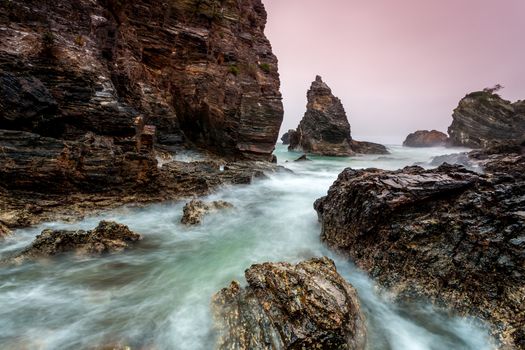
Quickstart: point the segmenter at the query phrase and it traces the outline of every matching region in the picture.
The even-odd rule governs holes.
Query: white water
[[[418,162],[428,162],[432,156],[453,152],[445,148],[415,149],[391,147],[392,154],[387,156],[369,156],[349,159],[317,158],[311,162],[285,163],[295,174],[279,174],[251,185],[226,188],[208,199],[231,201],[237,208],[208,216],[201,226],[189,228],[179,224],[183,203],[158,204],[141,209],[121,209],[74,224],[49,223],[33,229],[21,230],[0,245],[0,259],[27,245],[44,228],[92,228],[102,219],[115,220],[144,235],[144,240],[135,248],[125,253],[101,258],[80,258],[68,256],[62,258],[0,269],[0,349],[89,349],[108,344],[128,345],[135,349],[212,349],[214,342],[209,306],[210,296],[234,279],[244,282],[243,273],[251,264],[269,261],[287,261],[294,262],[316,256],[328,255],[336,261],[339,272],[357,288],[368,322],[368,349],[469,349],[476,350],[493,349],[486,331],[473,321],[439,313],[424,303],[400,306],[379,293],[371,280],[346,260],[328,251],[319,240],[320,229],[312,203],[324,194],[344,167],[373,167],[395,169]],[[281,163],[297,158],[300,154],[289,153],[280,145],[276,153]]]

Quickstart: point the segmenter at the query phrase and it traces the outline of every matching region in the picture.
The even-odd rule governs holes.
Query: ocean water
[[[359,270],[349,261],[330,252],[319,240],[320,227],[313,206],[314,201],[325,194],[341,170],[347,167],[396,169],[416,163],[426,165],[433,156],[460,151],[442,148],[410,149],[390,145],[391,155],[348,158],[311,157],[311,162],[289,162],[301,155],[287,152],[281,144],[275,151],[280,163],[293,170],[295,174],[276,174],[247,186],[226,187],[206,199],[213,200],[222,199],[234,204],[236,208],[207,216],[201,226],[186,227],[180,223],[184,202],[163,203],[141,208],[122,208],[72,224],[55,222],[28,229],[18,230],[15,235],[0,243],[0,260],[29,244],[43,228],[91,229],[102,219],[114,220],[125,224],[145,237],[137,247],[125,253],[96,258],[77,257],[72,255],[21,265],[0,268],[0,349],[96,349],[105,346],[129,346],[133,349],[213,349],[215,340],[209,305],[211,296],[234,280],[245,283],[243,273],[251,264],[269,261],[284,261],[295,262],[324,254],[335,260],[340,273],[356,287],[368,322],[368,349],[422,350],[463,349],[481,350],[494,348],[487,331],[480,322],[435,311],[425,300],[409,305],[399,305],[393,302],[388,294],[382,293],[368,276]]]

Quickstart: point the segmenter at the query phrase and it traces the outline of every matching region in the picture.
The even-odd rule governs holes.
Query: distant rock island
[[[368,154],[387,154],[388,150],[382,145],[373,143],[356,141],[351,138],[351,128],[345,111],[340,99],[334,96],[329,86],[318,75],[312,84],[307,94],[308,103],[306,112],[297,129],[288,132],[286,139],[289,143],[289,150],[327,156],[351,156],[359,153]]]
[[[420,130],[415,132],[408,135],[406,139],[403,143],[403,146],[410,147],[426,147],[445,146],[448,141],[448,136],[440,131],[434,130],[429,131],[427,130]]]
[[[488,146],[493,141],[508,141],[512,140],[519,141],[525,137],[525,101],[519,101],[512,103],[503,99],[496,93],[497,88],[492,88],[481,91],[470,93],[460,101],[458,106],[454,111],[452,124],[448,130],[451,145],[456,146],[463,146],[473,148],[483,148]]]

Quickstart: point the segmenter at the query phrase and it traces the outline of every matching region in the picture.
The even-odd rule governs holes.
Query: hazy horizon
[[[398,143],[409,133],[419,129],[435,129],[445,132],[452,121],[452,111],[467,93],[500,83],[505,87],[500,93],[503,98],[513,101],[525,98],[525,47],[522,43],[525,30],[525,0],[503,0],[496,2],[488,0],[446,0],[422,2],[418,0],[381,0],[364,2],[355,0],[329,0],[321,2],[314,0],[263,0],[268,12],[267,35],[279,60],[285,116],[280,133],[296,127],[305,112],[306,104],[306,92],[316,75],[321,75],[343,103],[351,125],[353,138]]]

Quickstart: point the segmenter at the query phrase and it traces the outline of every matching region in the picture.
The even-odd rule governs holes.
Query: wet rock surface
[[[196,225],[201,223],[205,215],[221,210],[234,208],[231,203],[225,201],[221,201],[205,202],[201,200],[192,200],[184,206],[183,211],[183,215],[180,223],[187,225]]]
[[[445,146],[448,141],[448,136],[445,134],[436,130],[430,130],[432,131],[424,130],[419,130],[415,132],[410,134],[409,134],[403,143],[403,146],[408,147],[428,147]]]
[[[322,239],[331,247],[348,255],[359,266],[367,271],[383,285],[397,292],[403,297],[425,295],[440,304],[489,321],[503,341],[518,348],[525,348],[525,287],[525,156],[518,154],[489,155],[484,164],[486,175],[473,173],[460,166],[444,165],[431,171],[415,166],[396,171],[373,169],[357,170],[345,169],[330,189],[327,195],[314,203],[322,225]]]
[[[0,47],[0,129],[20,130],[58,139],[75,140],[88,132],[111,137],[134,136],[134,119],[141,115],[147,124],[156,127],[159,143],[168,145],[184,143],[199,146],[230,159],[270,160],[283,116],[277,60],[264,33],[267,15],[261,0],[235,1],[180,0],[165,2],[133,1],[50,1],[10,0],[0,2],[0,25],[2,32]]]
[[[216,327],[219,332],[218,349],[364,349],[366,341],[365,323],[354,288],[337,273],[334,263],[329,258],[313,259],[293,265],[286,263],[266,263],[252,266],[244,273],[249,286],[242,288],[236,281],[215,295],[212,304]]]
[[[473,148],[485,148],[493,141],[504,141],[519,140],[523,138],[525,134],[525,101],[519,101],[512,103],[503,99],[490,89],[472,93],[462,99],[453,114],[453,121],[448,130],[451,144],[455,146],[463,146]]]
[[[302,151],[306,153],[328,156],[351,156],[357,153],[385,154],[389,152],[383,145],[353,141],[351,135],[351,129],[343,106],[339,98],[335,97],[328,85],[324,82],[319,75],[312,84],[307,94],[307,110],[295,133],[289,133],[289,150]]]
[[[39,235],[36,238],[31,245],[18,254],[11,258],[9,258],[4,262],[13,263],[20,263],[27,260],[50,257],[69,252],[79,255],[101,255],[107,253],[118,252],[130,248],[133,244],[141,239],[140,235],[131,231],[127,226],[108,221],[101,221],[95,229],[88,231],[81,230],[77,231],[57,230],[46,229]]]

